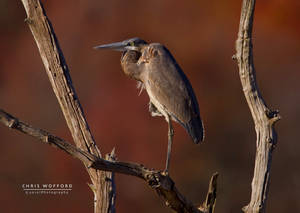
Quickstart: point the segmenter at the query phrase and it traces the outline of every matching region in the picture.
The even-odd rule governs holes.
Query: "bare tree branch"
[[[94,193],[95,203],[95,212],[114,212],[114,206],[112,206],[115,198],[113,181],[110,182],[102,180],[113,180],[113,174],[107,171],[117,172],[134,176],[144,179],[165,200],[167,205],[178,212],[213,212],[215,203],[217,174],[214,175],[211,180],[206,200],[198,209],[182,196],[176,188],[174,183],[171,178],[158,171],[148,169],[139,164],[115,161],[112,154],[110,160],[101,159],[101,155],[95,143],[86,121],[80,104],[72,84],[71,78],[69,74],[68,68],[51,25],[41,4],[38,0],[22,0],[28,17],[26,20],[34,37],[40,52],[45,68],[66,120],[73,137],[76,147],[57,137],[50,134],[43,130],[36,129],[22,122],[1,110],[0,113],[0,121],[8,126],[38,138],[43,141],[65,151],[83,162],[91,178],[93,184],[90,186]],[[252,190],[250,203],[243,210],[248,213],[265,211],[269,182],[272,157],[272,152],[276,144],[276,133],[274,129],[274,123],[280,119],[278,112],[270,110],[266,105],[259,91],[256,81],[255,70],[253,62],[252,43],[252,30],[255,0],[243,0],[238,37],[236,43],[236,57],[240,73],[240,77],[244,93],[254,121],[257,138],[256,144],[257,146],[254,174],[252,182]],[[97,170],[103,170],[107,172],[101,172]]]
[[[76,146],[82,150],[84,150],[97,156],[101,156],[100,152],[95,143],[86,120],[78,98],[74,89],[68,67],[51,24],[46,14],[40,1],[38,0],[21,0],[27,13],[26,23],[27,22],[36,42],[48,76],[55,94],[59,103]],[[108,198],[106,189],[110,188],[111,182],[100,181],[103,179],[103,174],[99,171],[87,168],[89,175],[94,186],[94,212],[101,212],[104,206],[108,207],[111,204],[104,203],[102,198]],[[110,186],[103,186],[100,184],[107,184]],[[104,180],[109,179],[110,175]],[[109,212],[108,208],[105,212]]]
[[[23,122],[4,111],[0,109],[0,123],[26,134],[37,138],[41,141],[62,150],[81,161],[89,167],[99,170],[110,171],[138,177],[146,181],[148,185],[158,193],[158,195],[164,199],[167,206],[178,212],[190,213],[213,212],[216,196],[216,190],[217,184],[216,182],[218,174],[214,174],[210,182],[207,198],[203,205],[198,209],[178,191],[173,180],[168,176],[167,176],[160,171],[149,169],[140,164],[125,162],[119,162],[114,159],[114,152],[105,160],[97,156],[86,151],[84,151],[76,147],[62,139],[49,133],[44,130],[33,127]],[[111,202],[107,202],[108,205],[114,201],[115,197],[113,187],[113,185],[105,185],[110,193],[106,194]],[[107,206],[106,210],[111,208],[113,213],[114,206]],[[91,189],[95,191],[94,185],[90,185]],[[102,197],[97,199],[103,199]]]
[[[26,21],[30,28],[38,47],[43,62],[50,81],[66,120],[76,146],[76,147],[65,141],[43,130],[32,127],[20,121],[2,110],[0,112],[0,121],[7,126],[27,134],[38,138],[44,142],[60,149],[80,160],[84,163],[92,181],[90,187],[94,193],[95,205],[95,213],[110,212],[115,212],[114,207],[115,193],[113,179],[113,175],[109,172],[116,172],[135,176],[143,179],[163,198],[168,206],[177,212],[207,212],[207,209],[212,209],[208,206],[214,206],[215,198],[215,193],[213,199],[206,199],[204,211],[202,211],[197,208],[178,191],[172,179],[159,171],[150,170],[139,164],[115,161],[113,157],[109,160],[102,159],[88,126],[84,114],[72,83],[68,68],[51,24],[39,0],[22,0],[27,16]],[[216,191],[216,184],[212,184],[209,189],[209,193]],[[212,179],[216,180],[215,175]]]
[[[272,157],[272,152],[277,142],[276,133],[274,127],[274,123],[280,119],[279,112],[270,110],[266,105],[258,88],[256,81],[256,75],[253,61],[252,42],[252,32],[253,20],[255,4],[255,0],[243,0],[238,37],[236,43],[236,54],[234,57],[237,61],[239,69],[239,72],[244,94],[251,112],[254,121],[257,138],[256,145],[257,147],[255,163],[254,174],[252,182],[252,190],[250,203],[246,207],[242,208],[244,212],[251,213],[264,212],[265,210],[270,176],[270,172]]]
[[[115,207],[116,193],[114,177],[114,172],[110,172],[104,171],[106,172],[101,172],[100,181],[99,185],[102,186],[106,187],[107,188],[103,190],[109,193],[103,194],[106,196],[104,197],[97,197],[96,200],[99,200],[100,203],[102,203],[100,212],[105,212],[114,213],[116,212]],[[105,159],[109,161],[115,161],[116,159],[115,152],[114,148],[110,154],[106,154]],[[88,185],[90,186],[92,190],[94,190],[93,185]],[[109,182],[110,184],[106,183]]]
[[[208,190],[207,194],[206,199],[202,205],[198,208],[205,212],[209,213],[213,213],[214,211],[215,206],[216,202],[217,190],[217,183],[218,173],[214,173],[210,181]]]

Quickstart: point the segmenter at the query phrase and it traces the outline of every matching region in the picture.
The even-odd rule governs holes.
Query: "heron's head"
[[[98,49],[112,49],[112,50],[125,52],[129,50],[137,51],[140,52],[143,47],[148,43],[141,39],[136,37],[137,38],[133,38],[129,39],[119,42],[108,44],[100,45],[93,48]]]

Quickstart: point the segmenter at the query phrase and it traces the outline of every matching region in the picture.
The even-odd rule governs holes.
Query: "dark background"
[[[100,1],[83,0],[77,1],[69,0],[61,1],[44,1],[44,6],[52,23],[70,69],[74,85],[83,107],[92,132],[102,153],[110,152],[114,146],[119,160],[144,163],[149,168],[164,169],[167,146],[167,123],[161,118],[152,118],[148,112],[148,97],[144,91],[139,97],[135,82],[129,79],[122,73],[119,62],[120,53],[107,51],[95,51],[92,47],[100,44],[118,41],[137,36],[151,42],[160,42],[167,46],[191,81],[199,102],[201,112],[206,128],[206,138],[204,143],[198,146],[194,145],[181,126],[175,123],[175,133],[170,172],[180,190],[197,205],[204,200],[210,176],[216,171],[220,173],[216,212],[238,212],[250,199],[250,186],[253,173],[255,150],[255,134],[253,122],[241,89],[236,62],[230,58],[235,52],[235,42],[238,30],[241,1],[234,0],[222,1],[178,0],[126,1],[122,0]],[[299,125],[300,113],[299,109],[300,91],[299,79],[300,55],[300,4],[298,0],[257,1],[253,33],[254,55],[258,83],[263,96],[272,109],[279,109],[282,119],[276,126],[278,134],[278,144],[273,156],[268,205],[268,212],[299,212],[300,175],[299,168]],[[30,137],[0,125],[0,161],[2,165],[0,171],[0,205],[3,212],[93,212],[93,196],[88,186],[89,178],[80,162],[62,152],[45,145]],[[45,72],[35,43],[28,27],[24,22],[26,16],[21,1],[0,0],[0,39],[1,43],[0,62],[0,107],[21,119],[33,125],[47,130],[67,140],[72,140],[64,119]],[[156,195],[143,181],[133,177],[116,174],[117,192],[117,212],[171,212]],[[68,195],[38,195],[26,196],[22,189],[22,183],[73,183],[73,191]]]

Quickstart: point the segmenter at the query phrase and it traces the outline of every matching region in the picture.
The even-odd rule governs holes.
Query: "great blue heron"
[[[150,99],[149,110],[153,116],[164,116],[168,124],[168,146],[165,172],[168,173],[171,149],[174,131],[172,126],[171,119],[181,124],[186,130],[196,144],[197,144],[204,139],[204,131],[201,119],[197,100],[191,85],[189,81],[167,48],[158,43],[153,43],[149,44],[143,40],[138,38],[132,38],[121,42],[119,42],[97,46],[94,49],[110,49],[120,51],[122,52],[121,61],[122,68],[125,74],[139,82],[139,87],[141,91],[145,88]]]

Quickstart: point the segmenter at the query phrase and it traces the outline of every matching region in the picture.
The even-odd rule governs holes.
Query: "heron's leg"
[[[168,125],[168,146],[167,155],[166,164],[165,173],[168,174],[168,171],[170,162],[171,150],[173,138],[174,132],[171,121],[169,114],[167,119]]]

